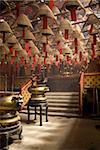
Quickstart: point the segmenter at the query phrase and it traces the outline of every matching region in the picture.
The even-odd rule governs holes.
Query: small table
[[[42,108],[45,107],[46,109],[45,108],[46,112],[45,110],[46,114],[46,122],[48,122],[48,102],[46,101],[39,100],[41,101],[35,100],[31,100],[30,98],[28,105],[27,104],[28,116],[28,124],[30,121],[30,113],[31,115],[30,111],[30,107],[34,107],[35,109],[35,116],[34,120],[36,120],[37,111],[37,107],[39,107],[40,111],[40,126],[42,126]]]

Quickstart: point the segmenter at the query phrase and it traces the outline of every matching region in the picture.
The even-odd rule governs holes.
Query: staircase
[[[57,116],[72,117],[78,117],[79,115],[79,92],[50,92],[46,93],[48,104],[48,115],[51,116]]]

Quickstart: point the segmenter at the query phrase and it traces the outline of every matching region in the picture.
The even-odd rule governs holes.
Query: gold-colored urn
[[[9,92],[1,91],[0,94],[0,148],[3,149],[3,148],[8,146],[7,138],[8,139],[12,136],[16,134],[16,136],[17,134],[19,139],[21,138],[22,126],[20,121],[20,117],[18,111],[19,109],[20,111],[20,106],[22,102],[22,96],[17,92]],[[2,138],[4,138],[4,139],[2,143]]]
[[[45,93],[50,90],[49,89],[46,85],[47,84],[42,84],[44,83],[40,84],[36,81],[34,82],[33,80],[31,87],[30,86],[28,90],[32,95],[31,96],[31,100],[35,101],[33,100],[37,101],[41,101],[39,102],[43,101],[47,101],[45,100],[47,99]]]

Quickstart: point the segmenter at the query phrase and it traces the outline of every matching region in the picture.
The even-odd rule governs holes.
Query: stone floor
[[[45,118],[43,116],[43,126],[39,126],[39,122],[38,119],[36,123],[33,121],[29,124],[26,123],[27,117],[26,119],[26,115],[22,115],[23,134],[23,138],[21,141],[17,140],[14,140],[13,145],[12,143],[9,147],[9,150],[100,150],[100,120],[94,119],[89,119],[71,118],[52,117],[49,117],[49,122],[45,122]]]

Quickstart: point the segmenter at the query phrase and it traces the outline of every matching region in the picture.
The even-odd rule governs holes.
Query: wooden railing
[[[31,86],[32,80],[28,80],[28,82],[22,85],[21,88],[21,93],[23,97],[23,101],[22,108],[27,104],[31,96],[31,93],[28,92],[28,88]]]

